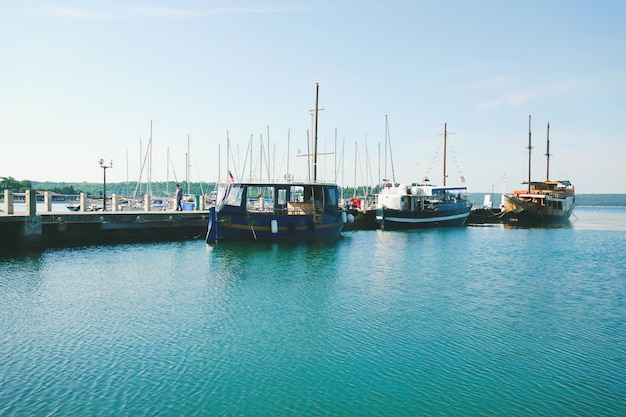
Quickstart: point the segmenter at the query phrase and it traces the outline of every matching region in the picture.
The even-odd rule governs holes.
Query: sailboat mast
[[[384,143],[384,180],[388,180],[387,169],[387,161],[388,155],[387,157],[388,137],[387,139],[388,131],[388,122],[387,115],[385,115],[385,122]]]
[[[447,143],[447,122],[444,122],[444,131],[443,158],[443,182],[442,182],[444,187],[446,186],[447,170],[447,160],[446,162],[447,154],[446,149]]]
[[[190,194],[190,182],[189,184],[190,176],[190,135],[188,135],[187,145],[186,165],[186,174],[187,190],[187,194]]]
[[[153,123],[151,119],[150,131],[149,150],[148,175],[148,180],[147,193],[149,197],[147,198],[151,198],[152,194],[151,180],[152,178],[152,129]]]
[[[528,159],[528,192],[530,195],[531,185],[531,152],[532,148],[531,143],[531,115],[529,115],[528,132],[528,154],[529,152]]]
[[[444,187],[446,186],[447,174],[447,135],[450,134],[456,134],[452,132],[450,133],[447,132],[447,122],[444,122],[444,131],[443,136],[444,140],[443,145],[443,180],[442,182]],[[438,134],[436,135],[440,135],[442,134]]]
[[[288,129],[287,140],[287,159],[286,163],[287,165],[286,174],[289,175],[290,173],[289,168],[290,150],[290,129]],[[289,178],[288,176],[287,178]]]
[[[388,143],[389,153],[389,159],[391,163],[392,176],[393,184],[397,183],[396,182],[395,177],[395,171],[393,162],[393,158],[390,141],[389,127],[387,114],[386,116],[385,114],[385,127],[386,125],[385,133],[386,143]],[[386,160],[385,163],[385,178],[387,178],[386,165]]]
[[[318,120],[318,106],[319,84],[316,82],[315,104],[314,123],[314,130],[313,134],[314,138],[314,155],[313,164],[313,181],[316,182],[317,180],[317,144],[318,136],[317,138]]]
[[[358,146],[358,142],[355,141],[355,151],[354,170],[354,183],[353,198],[356,198],[357,192],[356,193],[357,187],[357,164]]]
[[[230,159],[229,161],[230,155],[230,144],[229,133],[227,130],[226,145],[226,169],[227,173],[226,182],[228,182],[230,178]],[[221,177],[221,174],[219,175],[218,176],[218,181]],[[242,172],[242,176],[246,174]]]
[[[549,169],[550,155],[551,157],[550,150],[550,145],[549,134],[550,126],[548,121],[547,128],[547,149],[546,154],[547,160],[546,177],[546,181],[549,181],[550,176],[549,175]]]

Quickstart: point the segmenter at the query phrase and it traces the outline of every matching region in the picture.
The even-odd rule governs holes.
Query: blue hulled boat
[[[215,205],[209,208],[209,225],[206,240],[209,244],[217,241],[258,240],[308,239],[339,235],[346,220],[346,214],[339,206],[339,190],[335,184],[300,182],[288,182],[276,183],[235,182],[220,185]]]
[[[230,182],[219,185],[215,205],[209,208],[209,221],[206,242],[211,243],[219,241],[309,239],[336,236],[340,233],[347,220],[347,213],[339,207],[339,190],[336,184],[317,182],[317,120],[319,87],[316,83],[313,168],[313,180],[297,182],[288,173],[283,181],[236,181],[229,171]]]

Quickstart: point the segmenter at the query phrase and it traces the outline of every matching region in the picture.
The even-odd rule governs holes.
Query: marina
[[[3,38],[0,183],[0,417],[205,417],[491,417],[626,417],[626,144],[620,123],[624,115],[626,2],[277,2],[163,2],[5,2],[0,18]]]

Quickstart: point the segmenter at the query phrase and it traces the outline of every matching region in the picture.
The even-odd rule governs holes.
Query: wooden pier
[[[26,213],[14,213],[11,197],[5,192],[4,211],[0,213],[0,253],[33,248],[41,249],[51,247],[59,247],[130,242],[162,241],[204,238],[207,232],[208,220],[208,210],[184,211],[90,211],[36,212],[36,196],[34,191],[26,191]]]

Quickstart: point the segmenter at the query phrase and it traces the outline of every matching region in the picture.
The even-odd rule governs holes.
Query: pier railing
[[[22,193],[14,193],[9,190],[5,190],[2,196],[3,208],[0,215],[28,215],[33,216],[39,213],[51,213],[59,210],[53,210],[53,203],[60,202],[54,199],[60,195],[49,191],[41,192],[34,190],[27,190]],[[81,212],[102,211],[102,207],[95,204],[91,204],[93,200],[88,197],[86,193],[80,193],[75,210],[70,211]],[[109,212],[120,212],[129,210],[126,199],[113,193],[110,198],[107,198],[107,207]],[[158,210],[154,210],[153,198],[146,194],[140,207],[133,207],[133,211],[168,211],[161,206]],[[195,203],[190,205],[193,211],[202,211],[208,209],[208,196],[195,196]],[[25,204],[25,210],[15,211],[15,205],[17,202],[20,206]],[[38,208],[38,203],[42,203],[43,199],[43,208]],[[173,203],[170,211],[176,210]],[[75,196],[71,196],[75,198],[71,201],[76,201]]]

